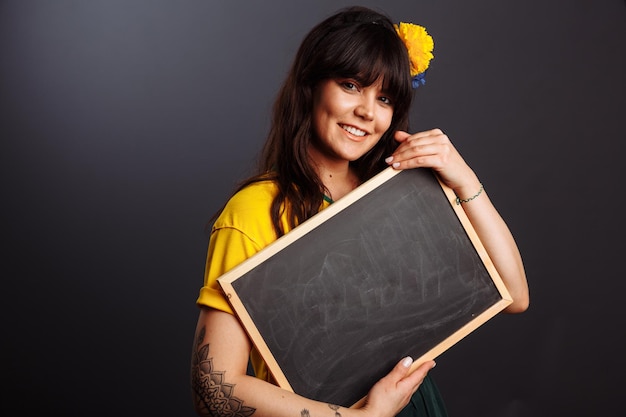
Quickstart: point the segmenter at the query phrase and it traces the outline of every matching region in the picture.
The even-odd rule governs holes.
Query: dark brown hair
[[[285,234],[280,219],[286,208],[289,227],[294,227],[314,215],[320,210],[326,189],[308,157],[308,149],[313,136],[312,116],[313,110],[313,91],[320,81],[335,78],[354,78],[360,85],[369,86],[382,77],[384,91],[392,100],[394,113],[390,127],[376,145],[365,155],[351,163],[361,181],[365,181],[386,167],[384,158],[390,155],[397,146],[393,136],[394,131],[408,129],[408,114],[412,98],[409,62],[406,48],[398,36],[391,20],[385,15],[364,7],[351,7],[340,11],[321,22],[310,31],[301,44],[291,68],[274,104],[271,127],[261,155],[258,173],[240,184],[237,191],[255,182],[266,180],[273,180],[279,189],[271,208],[271,215],[274,228],[278,236]]]

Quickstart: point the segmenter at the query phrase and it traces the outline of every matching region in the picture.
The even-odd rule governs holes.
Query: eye
[[[357,91],[358,89],[358,87],[356,83],[352,81],[340,81],[339,84],[345,89],[351,91]]]
[[[387,105],[391,105],[393,104],[391,99],[389,97],[385,96],[382,96],[378,99],[382,102]]]

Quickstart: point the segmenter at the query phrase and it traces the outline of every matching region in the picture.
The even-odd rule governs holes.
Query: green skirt
[[[412,397],[409,403],[396,417],[447,417],[448,415],[445,406],[438,389],[429,374],[427,375],[417,391]]]

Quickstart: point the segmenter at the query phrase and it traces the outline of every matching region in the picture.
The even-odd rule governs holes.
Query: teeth
[[[348,132],[356,136],[361,136],[361,137],[366,135],[366,132],[351,126],[342,125],[342,128]]]

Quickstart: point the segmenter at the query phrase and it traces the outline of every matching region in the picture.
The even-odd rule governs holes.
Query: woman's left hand
[[[475,189],[478,180],[472,169],[468,166],[446,135],[439,129],[431,130],[412,134],[402,131],[395,132],[395,138],[400,144],[391,157],[387,158],[386,162],[395,169],[406,169],[422,167],[432,168],[444,183],[454,190],[460,190],[464,188]]]

